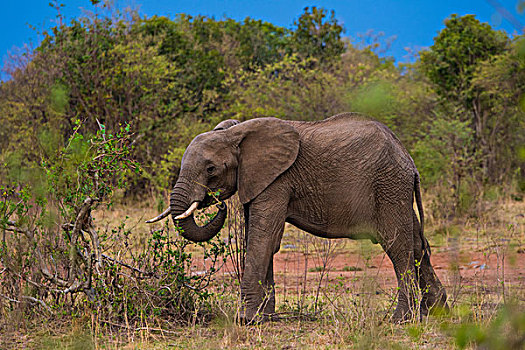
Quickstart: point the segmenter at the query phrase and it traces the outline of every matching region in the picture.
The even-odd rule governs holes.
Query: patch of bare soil
[[[496,253],[488,253],[480,249],[457,252],[453,251],[440,251],[432,254],[431,261],[435,271],[445,287],[450,286],[460,276],[462,283],[470,285],[483,284],[497,284],[503,282],[510,286],[525,289],[525,253],[509,253],[505,256],[500,256]],[[330,265],[327,269],[330,278],[342,277],[349,285],[357,278],[364,275],[376,277],[378,281],[385,289],[396,286],[396,280],[392,263],[384,253],[376,255],[367,261],[358,254],[346,253],[338,253],[331,258]],[[307,279],[314,279],[320,272],[322,264],[316,262],[312,255],[306,257],[304,253],[286,251],[277,253],[274,259],[274,268],[277,284],[283,283],[287,275],[287,281],[299,280],[305,274],[305,261],[307,261],[306,267]]]
[[[448,238],[437,235],[429,237],[432,249],[431,262],[436,273],[446,289],[450,299],[454,303],[460,294],[472,293],[472,287],[489,294],[505,296],[511,295],[519,297],[521,302],[525,302],[525,238],[524,231],[525,219],[515,225],[512,233],[496,233],[501,231],[485,232],[482,236],[464,228],[465,236]],[[290,243],[282,245],[283,249],[274,256],[274,268],[277,291],[289,293],[312,290],[317,288],[322,274],[324,287],[335,280],[351,290],[365,278],[374,280],[377,294],[390,291],[397,286],[394,270],[391,261],[378,245],[374,245],[368,242],[347,241],[330,250],[322,240],[303,234],[302,238],[296,238]],[[311,244],[305,245],[304,240],[309,240]],[[317,243],[312,244],[317,239]]]

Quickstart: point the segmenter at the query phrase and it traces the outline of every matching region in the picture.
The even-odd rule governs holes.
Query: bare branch
[[[59,292],[65,294],[70,293],[74,293],[82,289],[84,289],[84,284],[82,283],[78,280],[76,280],[70,287],[64,290],[56,290]]]
[[[101,252],[100,242],[99,239],[98,234],[93,223],[93,219],[90,214],[87,224],[85,228],[90,237],[93,251],[95,258],[95,268],[98,273],[98,269],[102,267]]]
[[[34,304],[38,304],[42,306],[46,311],[51,312],[51,310],[49,306],[43,301],[29,296],[21,296],[20,298],[28,301]],[[16,299],[14,299],[2,294],[0,294],[0,298],[1,297],[11,302],[13,302],[19,304],[21,303],[21,301]]]
[[[100,122],[98,119],[99,118],[95,118],[96,121],[98,125],[100,130],[103,131],[104,131],[104,127]],[[105,135],[104,133],[102,134],[104,141],[106,141]]]
[[[1,297],[11,302],[18,303],[20,303],[20,301],[15,299],[13,299],[5,295],[1,294],[0,293],[0,297]]]
[[[102,257],[106,259],[116,263],[134,271],[144,275],[147,276],[152,276],[155,274],[152,272],[143,271],[139,269],[128,264],[113,258],[105,254],[101,254]]]
[[[69,280],[69,284],[77,278],[76,270],[77,264],[77,259],[78,253],[76,247],[77,240],[82,228],[84,227],[92,206],[95,200],[89,197],[84,200],[84,201],[75,221],[71,234],[70,259]]]
[[[47,304],[43,301],[39,299],[37,299],[33,297],[26,296],[22,296],[21,298],[40,305],[45,309],[47,310],[45,311],[51,312],[51,310]]]
[[[55,275],[51,274],[50,272],[44,264],[44,260],[43,256],[34,239],[34,235],[32,231],[18,228],[12,229],[5,229],[14,232],[19,232],[24,234],[30,241],[34,245],[35,253],[37,257],[37,260],[40,265],[40,270],[46,279],[59,286],[64,287],[68,285],[68,282],[59,278]]]
[[[162,332],[160,333],[175,334],[180,334],[180,332],[177,332],[160,328],[141,327],[135,328],[134,329],[126,325],[118,324],[110,321],[104,320],[100,321],[109,325],[127,329],[128,330],[136,331],[136,332],[144,330]]]

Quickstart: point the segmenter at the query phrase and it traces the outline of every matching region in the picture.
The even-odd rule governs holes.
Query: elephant
[[[412,318],[416,309],[414,292],[409,277],[419,285],[422,295],[420,307],[421,315],[426,315],[433,306],[438,305],[447,308],[446,293],[430,262],[430,246],[423,233],[424,216],[420,190],[420,176],[412,158],[392,131],[381,123],[356,113],[342,113],[320,121],[288,121],[275,118],[257,118],[241,122],[234,120],[223,121],[212,130],[196,136],[187,148],[182,158],[179,176],[170,195],[170,207],[149,222],[156,222],[171,214],[185,238],[195,242],[208,241],[220,231],[226,219],[227,211],[223,201],[237,193],[244,209],[246,229],[246,245],[245,268],[241,283],[242,319],[247,322],[269,319],[275,312],[273,257],[279,250],[286,222],[314,235],[326,238],[370,239],[373,243],[379,243],[393,263],[398,285],[398,303],[392,317],[393,322],[404,322]],[[206,226],[196,225],[193,215],[194,211],[218,203],[219,211]],[[218,199],[209,193],[219,191]],[[413,205],[414,200],[419,214],[419,220]]]

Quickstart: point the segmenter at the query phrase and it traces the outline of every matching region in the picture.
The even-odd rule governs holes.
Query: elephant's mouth
[[[206,194],[203,200],[201,201],[200,202],[197,208],[199,209],[203,209],[208,207],[214,204],[218,203],[217,197],[216,197]]]
[[[189,208],[183,213],[178,215],[175,219],[180,220],[184,219],[192,215],[197,210],[203,209],[208,207],[230,197],[224,198],[220,198],[224,196],[220,196],[218,197],[206,194],[202,201],[197,201],[193,202]],[[163,213],[152,219],[145,221],[148,223],[153,223],[159,221],[168,216],[172,209],[169,206]],[[225,206],[223,202],[218,205],[218,209],[224,210]]]
[[[222,189],[216,191],[207,193],[205,196],[199,203],[198,209],[203,209],[215,204],[222,202],[232,197],[235,193],[235,191],[224,189],[220,188]]]

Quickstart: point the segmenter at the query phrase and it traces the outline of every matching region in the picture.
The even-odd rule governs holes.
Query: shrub
[[[162,316],[165,320],[186,322],[206,319],[210,314],[207,302],[210,294],[205,288],[216,270],[215,265],[219,259],[226,259],[224,243],[217,239],[204,246],[204,258],[210,261],[204,274],[191,273],[192,255],[186,249],[189,243],[179,235],[179,229],[172,230],[167,226],[150,232],[150,237],[143,246],[125,225],[126,217],[115,227],[97,228],[92,213],[96,210],[102,210],[112,205],[115,190],[125,188],[129,172],[139,172],[140,168],[132,158],[132,133],[129,125],[122,125],[112,132],[101,124],[96,134],[91,136],[81,134],[82,123],[77,121],[70,136],[63,145],[47,131],[41,134],[42,160],[40,165],[23,169],[0,185],[0,230],[2,237],[0,244],[0,313],[7,326],[14,315],[78,315],[89,309],[101,322],[138,324],[148,318]],[[28,309],[27,304],[37,306]]]

